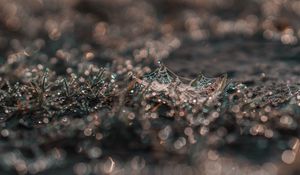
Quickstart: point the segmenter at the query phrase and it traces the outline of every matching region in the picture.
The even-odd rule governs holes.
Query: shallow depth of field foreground
[[[103,175],[300,175],[300,44],[300,2],[295,0],[98,0],[0,0],[0,175]]]

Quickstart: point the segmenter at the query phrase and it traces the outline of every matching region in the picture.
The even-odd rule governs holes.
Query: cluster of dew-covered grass
[[[138,68],[132,73],[132,64],[128,62],[123,65],[100,68],[92,64],[80,73],[71,72],[63,77],[40,65],[24,71],[13,79],[8,79],[9,71],[3,74],[0,87],[1,143],[1,167],[7,171],[13,170],[21,174],[42,172],[48,169],[74,165],[75,174],[123,172],[115,166],[116,162],[131,162],[130,166],[133,170],[141,173],[144,168],[158,162],[163,164],[169,161],[180,163],[190,162],[189,167],[197,166],[198,155],[201,149],[210,149],[223,151],[227,149],[234,149],[237,153],[243,151],[239,144],[249,144],[257,152],[263,151],[267,149],[282,152],[282,160],[288,164],[294,161],[299,142],[297,138],[299,121],[297,117],[299,113],[300,96],[297,85],[275,84],[253,88],[249,88],[242,84],[235,82],[228,82],[226,76],[215,78],[208,78],[202,75],[191,80],[177,75],[162,64],[154,71],[147,73],[149,68]]]

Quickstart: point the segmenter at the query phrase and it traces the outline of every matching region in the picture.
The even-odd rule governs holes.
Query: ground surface
[[[299,151],[300,81],[300,48],[298,42],[300,35],[300,26],[299,19],[300,3],[295,0],[280,1],[276,0],[251,1],[227,0],[158,0],[150,1],[118,0],[114,1],[80,0],[0,0],[0,174],[201,174],[205,175],[234,174],[259,174],[263,175],[284,174],[298,174],[300,161]],[[213,100],[204,102],[190,103],[159,91],[159,87],[147,94],[143,91],[134,87],[133,81],[140,79],[163,64],[176,74],[168,74],[183,80],[196,78],[202,72],[210,81],[227,73],[228,79],[227,86],[217,93],[208,93]],[[169,91],[177,86],[168,87]],[[162,104],[164,100],[171,103]],[[148,95],[153,95],[149,100]]]

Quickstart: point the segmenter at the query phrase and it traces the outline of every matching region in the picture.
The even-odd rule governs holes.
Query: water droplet
[[[1,135],[4,137],[8,137],[10,133],[9,130],[5,129],[4,128],[1,132]]]
[[[170,126],[167,126],[159,132],[158,135],[161,140],[167,140],[172,130]]]
[[[105,173],[109,173],[108,174],[113,172],[115,168],[116,164],[115,166],[115,162],[110,156],[107,161],[106,161],[103,166],[103,170]]]
[[[180,149],[186,145],[186,139],[183,137],[181,137],[175,141],[174,145],[175,149]]]
[[[92,134],[92,129],[91,128],[88,128],[84,129],[84,135],[87,136],[91,136]]]
[[[98,147],[93,147],[89,150],[88,151],[88,156],[93,159],[98,158],[101,156],[102,152],[102,150]]]
[[[294,162],[296,155],[296,153],[294,151],[290,150],[285,150],[282,154],[281,158],[284,163],[288,164],[292,164]]]

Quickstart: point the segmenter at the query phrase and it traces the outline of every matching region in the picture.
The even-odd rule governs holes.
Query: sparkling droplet
[[[284,163],[288,164],[292,164],[294,162],[296,155],[294,151],[290,150],[285,150],[282,154],[281,158]]]

